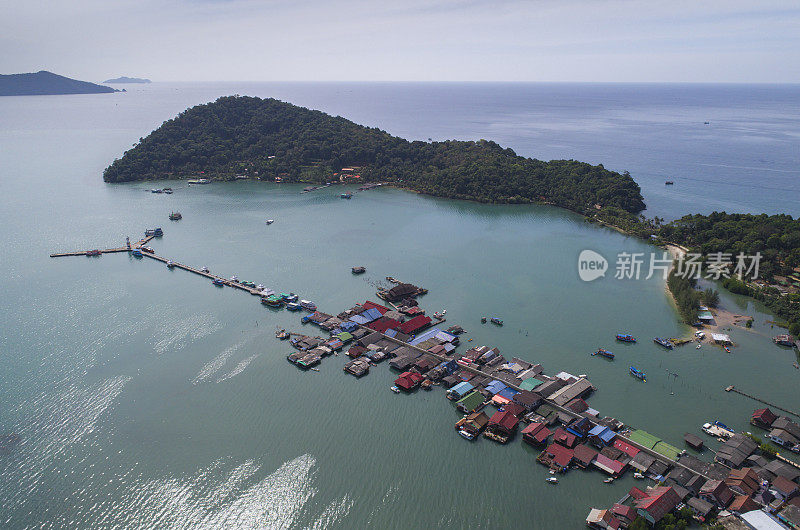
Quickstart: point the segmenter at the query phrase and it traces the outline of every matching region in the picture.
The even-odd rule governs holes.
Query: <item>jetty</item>
[[[730,385],[724,389],[727,392],[734,392],[741,395],[766,405],[770,407],[792,415],[796,417],[800,418],[800,414],[779,406],[775,404],[747,393],[743,391],[738,389],[734,385]]]
[[[133,244],[128,240],[126,246],[113,248],[82,250],[58,253],[50,253],[51,258],[59,257],[78,256],[87,256],[100,255],[110,253],[130,252],[134,249],[139,249],[145,245],[156,236],[152,235],[144,238]]]

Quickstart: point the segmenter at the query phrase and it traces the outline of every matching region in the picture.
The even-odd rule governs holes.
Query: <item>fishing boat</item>
[[[724,346],[724,350],[728,353],[731,353],[731,351],[729,347],[728,346]]]
[[[163,188],[163,193],[170,194],[174,193],[173,192],[172,188],[166,187],[168,188]]]
[[[173,212],[169,215],[169,219],[172,221],[176,221],[182,219],[182,216],[180,212]]]
[[[224,286],[224,282],[222,279],[218,278],[214,278],[212,281],[212,284],[216,286]]]
[[[280,296],[275,295],[271,295],[266,297],[262,297],[261,302],[263,304],[272,307],[283,307],[283,301]]]
[[[603,482],[607,484],[610,484],[614,482],[614,478],[612,477],[607,477]]]
[[[674,182],[670,180],[666,180],[668,181],[665,181],[665,185],[674,185]]]
[[[141,249],[137,249],[139,248],[135,249],[134,249],[131,251],[133,256],[136,257],[142,257],[142,253]]]
[[[616,357],[615,356],[611,351],[606,350],[600,347],[597,351],[592,353],[593,356],[598,355],[612,360]]]
[[[203,266],[200,270],[202,270],[200,271],[207,274],[210,273],[210,269],[209,271],[208,267]]]
[[[286,309],[290,311],[298,311],[302,308],[300,304],[296,302],[290,302],[286,304]]]
[[[725,439],[729,438],[736,433],[733,431],[720,421],[715,421],[712,423],[706,423],[702,425],[701,429],[707,434],[714,437],[718,438]]]
[[[246,287],[251,288],[255,288],[256,286],[254,282],[248,281],[242,281],[241,284]]]
[[[148,247],[144,246],[146,247],[141,247],[141,250],[144,252],[151,253],[149,254],[154,254],[154,249],[150,248],[152,247]]]
[[[656,337],[653,339],[654,343],[658,344],[670,350],[674,348],[674,344],[670,341],[659,337]]]
[[[163,235],[163,230],[159,227],[158,227],[153,230],[153,235],[156,237],[162,237]]]
[[[295,302],[298,300],[298,296],[294,293],[290,292],[289,294],[281,293],[280,295],[282,299],[286,302]]]
[[[155,230],[153,229],[146,229],[145,232],[145,237],[150,237],[155,235]]]
[[[350,193],[342,193],[340,196],[340,198],[345,199],[350,199],[352,198],[352,194]]]
[[[173,261],[169,260],[166,262],[166,266],[169,268],[172,268],[176,265],[175,264]]]
[[[634,343],[636,342],[636,338],[629,334],[616,334],[616,340],[623,342]]]
[[[634,478],[636,479],[640,479],[640,480],[645,478],[645,477],[642,473],[638,472],[635,472],[633,475]]]
[[[629,368],[630,374],[643,381],[644,382],[646,382],[646,376],[645,372],[640,371],[635,368],[636,367],[630,366]]]
[[[365,267],[361,266],[354,266],[353,268],[352,266],[351,272],[354,274],[361,274],[365,272],[367,272],[366,271]]]
[[[230,281],[239,283],[237,282],[239,281],[237,276],[236,275],[232,275],[234,276],[231,276]]]
[[[500,319],[495,317],[491,317],[493,318],[490,318],[490,322],[494,324],[499,326],[503,326],[503,320]]]
[[[302,308],[308,311],[315,311],[317,310],[317,306],[312,301],[306,300],[300,300],[299,302]]]
[[[487,318],[485,317],[481,317],[481,323],[485,323],[487,322]]]
[[[399,394],[401,392],[399,388],[397,386],[393,386],[389,389],[393,392],[397,394]]]
[[[266,219],[266,224],[269,225],[270,225],[275,222],[274,221],[273,219],[268,219],[267,221]]]
[[[161,189],[150,189],[151,193],[155,193],[159,194],[163,192],[163,190]]]
[[[558,478],[553,476],[551,476],[546,478],[546,482],[550,483],[551,484],[557,484],[558,482]]]
[[[291,335],[283,329],[276,332],[276,338],[281,339],[279,340],[284,340],[288,339]]]

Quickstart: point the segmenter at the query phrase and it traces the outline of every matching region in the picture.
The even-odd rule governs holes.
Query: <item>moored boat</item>
[[[236,275],[232,275],[234,276],[231,276],[230,281],[239,283],[238,282],[239,280],[237,276]]]
[[[211,271],[208,268],[208,267],[203,266],[205,267],[200,268],[201,272],[208,274]]]
[[[163,230],[159,227],[158,227],[153,230],[153,235],[156,237],[162,237],[163,235]]]
[[[300,304],[302,308],[308,311],[315,311],[317,310],[317,306],[312,301],[306,300],[300,300]]]
[[[292,292],[288,293],[290,294],[281,293],[280,295],[282,299],[286,302],[296,302],[298,299],[298,295]]]
[[[353,268],[352,266],[351,272],[354,274],[361,274],[365,272],[366,271],[365,267],[361,266],[354,266]]]
[[[175,263],[173,261],[169,260],[166,262],[166,266],[169,268],[173,268],[175,267]]]
[[[136,248],[131,251],[131,252],[133,256],[138,257],[142,257],[142,253],[141,249]]]
[[[653,338],[654,343],[658,344],[668,349],[674,349],[674,345],[671,341],[658,337]]]
[[[638,370],[635,367],[631,366],[629,368],[630,374],[643,381],[644,382],[646,382],[646,373]]]
[[[290,334],[284,330],[283,329],[276,332],[276,338],[280,339],[281,340],[285,340],[289,338]]]
[[[558,482],[558,478],[553,476],[546,478],[546,482],[547,482],[551,484],[557,484]]]
[[[100,256],[102,253],[103,252],[98,249],[92,249],[94,250],[90,250],[85,253],[86,256]]]
[[[499,326],[503,326],[503,320],[496,317],[492,317],[491,319],[490,317],[490,322],[494,324]]]
[[[280,296],[275,295],[271,295],[266,297],[262,297],[261,302],[263,304],[272,307],[283,307],[283,301]]]
[[[214,278],[212,281],[213,285],[218,286],[224,286],[224,282],[222,279],[218,278]]]
[[[297,311],[303,308],[301,306],[299,303],[295,302],[290,302],[286,304],[286,309],[290,311]]]
[[[616,334],[616,340],[623,342],[635,343],[637,341],[636,340],[632,335],[628,334]]]
[[[180,212],[173,212],[169,215],[169,219],[172,221],[176,221],[182,219],[182,216]]]
[[[595,355],[599,355],[603,357],[608,358],[613,360],[616,356],[610,351],[606,350],[600,347],[597,351],[592,353],[593,357]]]
[[[345,199],[350,199],[352,198],[352,194],[350,193],[342,193],[340,196],[340,198]]]

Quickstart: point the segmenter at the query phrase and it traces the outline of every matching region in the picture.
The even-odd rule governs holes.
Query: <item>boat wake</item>
[[[217,379],[215,383],[220,383],[236,376],[245,370],[252,361],[261,354],[255,354],[239,362],[235,368],[228,373]]]

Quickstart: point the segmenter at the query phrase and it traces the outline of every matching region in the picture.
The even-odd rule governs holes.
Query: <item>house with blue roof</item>
[[[614,441],[617,434],[608,427],[600,425],[596,425],[589,431],[588,435],[590,443],[601,449],[606,446],[610,446]]]
[[[450,388],[447,392],[447,396],[449,399],[457,401],[464,397],[469,393],[474,390],[474,386],[468,382],[462,382]]]

